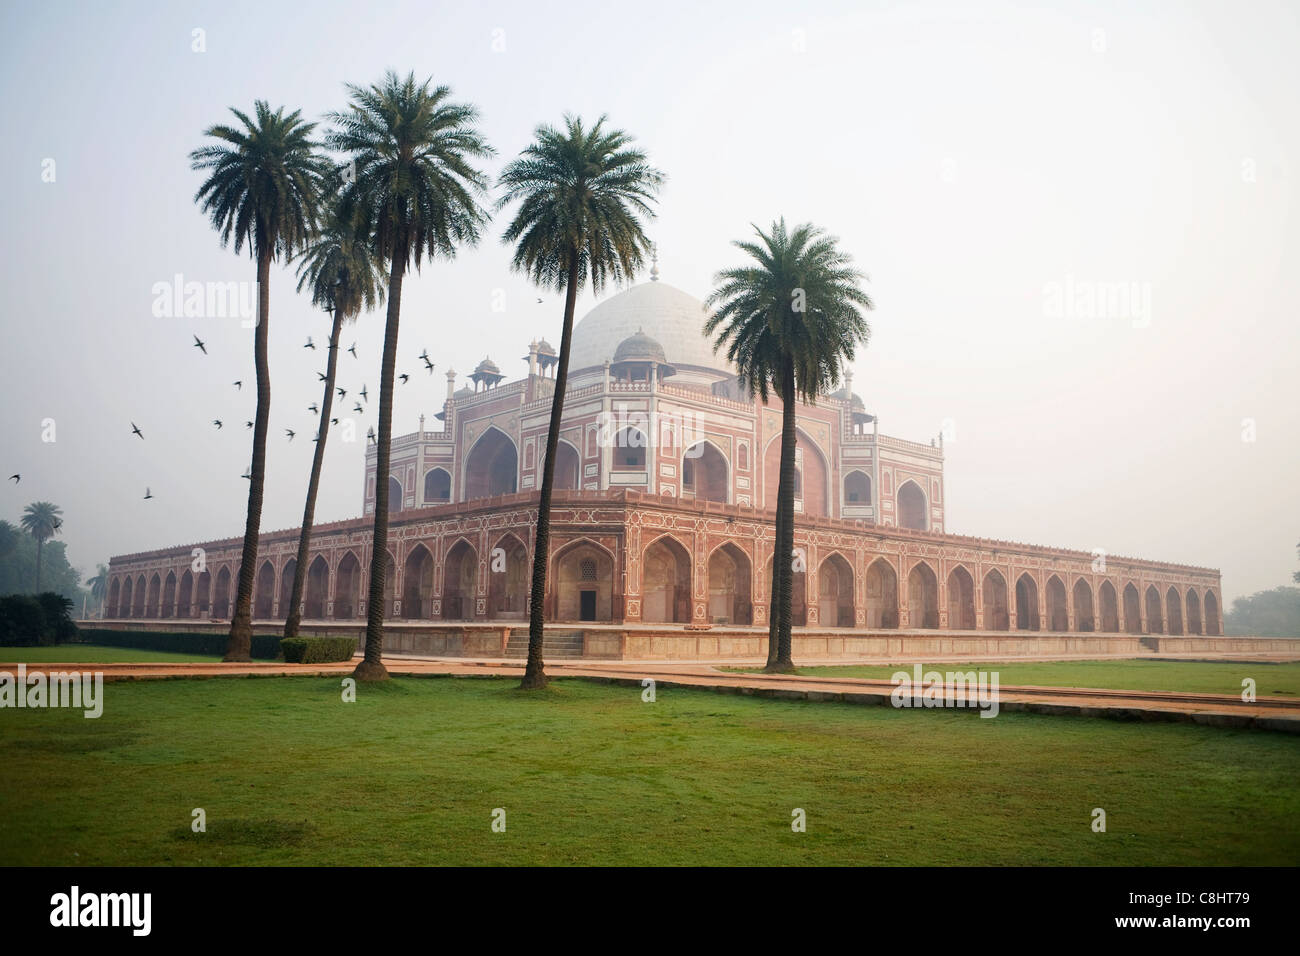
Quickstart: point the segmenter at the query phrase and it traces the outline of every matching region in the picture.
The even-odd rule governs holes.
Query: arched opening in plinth
[[[217,575],[214,588],[214,595],[212,605],[212,616],[218,619],[229,619],[231,615],[231,573],[229,567],[222,567]]]
[[[682,489],[683,497],[691,497],[700,501],[728,502],[729,470],[726,458],[710,441],[699,441],[685,451],[681,463]]]
[[[1092,591],[1090,586],[1086,580],[1079,578],[1076,582],[1073,589],[1075,616],[1075,630],[1079,632],[1095,632],[1096,626]]]
[[[135,583],[132,611],[132,617],[141,618],[145,617],[146,606],[147,586],[146,577],[142,574],[137,576]]]
[[[748,556],[737,546],[729,542],[716,549],[708,559],[709,594],[708,601],[708,615],[711,623],[721,624],[748,625],[752,623],[752,610],[751,589],[752,569]]]
[[[305,581],[303,618],[307,620],[326,620],[326,607],[328,599],[329,572],[328,563],[324,557],[318,554],[309,565]]]
[[[149,580],[148,587],[146,604],[144,614],[145,618],[156,619],[159,615],[159,609],[161,589],[161,577],[155,572]]]
[[[1140,597],[1137,587],[1130,581],[1125,586],[1123,593],[1124,613],[1124,630],[1130,634],[1141,634],[1142,630]]]
[[[1038,631],[1041,627],[1038,600],[1038,590],[1036,581],[1026,572],[1017,578],[1015,590],[1016,600],[1016,617],[1018,630]]]
[[[1108,580],[1102,582],[1098,590],[1100,610],[1100,630],[1107,633],[1118,633],[1120,629],[1117,596],[1114,585]]]
[[[517,491],[518,471],[518,456],[515,444],[502,430],[490,426],[474,444],[466,460],[464,486],[464,500],[470,500],[501,495],[513,494]]]
[[[475,601],[477,586],[478,556],[475,548],[465,539],[459,539],[450,549],[444,562],[444,578],[442,616],[444,620],[472,620],[475,613]]]
[[[115,577],[110,582],[108,598],[105,609],[106,616],[111,619],[119,617],[120,613],[122,588],[122,583],[120,579]]]
[[[1148,633],[1155,634],[1164,633],[1164,626],[1160,595],[1156,588],[1152,585],[1146,589],[1145,600]]]
[[[651,543],[644,551],[642,562],[642,621],[650,623],[689,623],[691,619],[691,566],[690,555],[682,545],[670,537],[664,535]]]
[[[255,579],[255,587],[252,614],[255,620],[268,620],[272,617],[276,583],[274,568],[271,561],[267,560],[261,566]]]
[[[840,553],[832,553],[822,563],[818,571],[818,612],[819,622],[822,626],[851,627],[855,626],[854,599],[854,577],[852,567]]]
[[[1007,631],[1010,626],[1010,618],[1007,587],[1005,579],[997,569],[992,569],[986,575],[983,583],[984,627],[988,630]]]
[[[176,587],[177,581],[174,572],[169,571],[163,585],[162,603],[158,613],[161,618],[172,618],[174,614],[176,598]]]
[[[281,570],[280,594],[279,603],[281,617],[287,619],[292,611],[292,593],[294,578],[296,574],[297,562],[296,558],[289,558]]]
[[[209,617],[211,613],[211,600],[212,574],[206,569],[197,575],[195,591],[195,602],[197,606],[198,617]]]
[[[1063,632],[1068,630],[1068,611],[1065,585],[1057,575],[1051,575],[1046,584],[1045,594],[1046,598],[1046,612],[1048,624],[1048,630],[1054,632]]]
[[[948,598],[948,629],[972,630],[976,629],[976,617],[973,579],[965,567],[959,565],[951,571],[947,582]]]
[[[899,485],[896,496],[899,527],[923,531],[928,529],[928,507],[925,493],[916,482],[909,479]]]
[[[1203,631],[1201,607],[1199,597],[1194,589],[1189,588],[1186,595],[1187,614],[1186,618],[1188,634],[1201,635]]]
[[[501,537],[491,551],[488,564],[489,584],[489,617],[500,620],[527,621],[531,591],[531,565],[526,547],[518,537],[510,532]]]
[[[176,615],[181,618],[190,618],[192,615],[194,578],[192,572],[187,569],[183,574],[180,580],[178,593]]]
[[[123,581],[121,591],[121,597],[119,605],[119,615],[123,618],[128,618],[132,617],[132,611],[134,583],[132,577],[128,576]]]
[[[807,587],[806,580],[807,550],[797,545],[791,558],[792,565],[791,584],[791,626],[807,626]],[[772,579],[773,571],[773,559],[769,557],[764,574],[764,582],[771,593],[769,601],[769,614],[774,616],[777,612],[775,590]]]
[[[334,608],[334,620],[351,620],[356,618],[359,612],[361,597],[361,581],[362,573],[359,559],[352,551],[348,551],[339,562],[336,574]]]
[[[866,624],[868,628],[892,629],[899,627],[898,579],[893,565],[884,558],[876,558],[868,568],[865,576]]]
[[[401,616],[406,619],[421,620],[429,618],[431,614],[433,589],[434,559],[427,547],[419,542],[408,554],[405,562]]]
[[[591,542],[580,540],[564,547],[554,558],[555,619],[559,621],[600,622],[612,620],[614,562],[608,552]]]
[[[918,628],[934,629],[939,627],[939,609],[937,575],[927,563],[923,561],[913,566],[908,576],[909,618],[911,627]]]
[[[1167,633],[1171,635],[1183,635],[1182,599],[1175,587],[1170,586],[1166,593],[1167,617]]]
[[[1217,636],[1221,634],[1221,626],[1218,600],[1214,592],[1207,590],[1204,601],[1205,617],[1205,634],[1211,636]]]

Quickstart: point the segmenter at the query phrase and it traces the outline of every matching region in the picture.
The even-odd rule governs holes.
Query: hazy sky
[[[89,572],[112,554],[242,534],[254,403],[251,334],[237,319],[155,318],[153,285],[165,281],[252,281],[255,264],[224,249],[191,199],[200,181],[186,159],[207,127],[261,97],[316,118],[345,104],[344,82],[374,83],[388,67],[432,77],[479,107],[497,171],[527,143],[536,124],[604,112],[641,142],[669,178],[654,227],[664,280],[703,299],[715,271],[738,261],[728,243],[780,215],[828,228],[870,275],[872,342],[855,364],[855,387],[889,434],[924,442],[946,427],[948,531],[1221,567],[1226,598],[1289,582],[1296,565],[1300,374],[1298,201],[1300,18],[1293,3],[584,3],[423,3],[49,3],[6,6],[0,21],[0,74],[6,111],[0,178],[3,202],[0,472],[24,477],[4,484],[0,516],[14,522],[27,502],[46,498],[63,506],[70,560]],[[562,303],[510,273],[499,220],[482,245],[405,283],[399,366],[413,376],[396,394],[395,434],[440,411],[448,366],[464,374],[487,353],[515,378],[533,336],[558,342]],[[308,334],[324,341],[329,319],[296,293],[290,269],[271,274],[272,420],[264,530],[297,526],[309,470],[323,352],[301,348]],[[331,435],[317,520],[361,513],[364,437],[349,446]],[[341,385],[377,391],[382,313],[345,330]],[[430,378],[416,357],[426,346],[438,369]],[[42,442],[43,420],[54,419],[56,441]],[[209,344],[206,358],[190,345],[195,332]],[[505,290],[506,311],[491,311],[496,290]]]

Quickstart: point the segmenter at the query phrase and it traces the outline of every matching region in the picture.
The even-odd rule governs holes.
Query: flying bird
[[[15,474],[11,475],[9,480],[15,481],[15,484],[19,483],[21,479],[21,474]]]
[[[340,400],[346,396],[346,390],[341,387],[336,387]]]
[[[249,467],[246,471],[241,477],[245,479],[251,480],[251,463]]]
[[[359,413],[363,413],[363,407],[359,402],[354,404],[354,411]]]
[[[194,347],[198,347],[206,356],[206,350],[205,343],[199,339],[197,335],[194,335]]]
[[[409,375],[403,372],[399,377],[404,385],[409,381]]]
[[[139,429],[134,422],[131,422],[132,428],[132,432],[143,440],[143,434]]]
[[[367,390],[365,385],[363,383],[363,387],[359,393],[364,401],[368,401],[368,395]]]
[[[214,419],[213,424],[220,430],[223,426],[222,421],[218,419]]]
[[[356,344],[355,342],[347,349],[353,356],[355,358],[357,357],[356,348]]]
[[[143,499],[147,500],[152,498],[151,490],[147,486],[146,493]]]
[[[314,414],[319,414],[319,409],[317,403],[313,402],[308,408]]]
[[[242,380],[238,380],[232,383],[237,389],[242,390]]]
[[[318,380],[324,382],[322,381],[326,381],[327,376],[323,373],[318,372]]]
[[[285,430],[288,437],[289,441],[292,441],[296,433],[291,429],[285,429]]]
[[[370,427],[368,431],[367,437],[371,443],[377,443],[375,433],[373,427]]]
[[[427,364],[430,361],[427,352],[427,348],[422,351],[418,357]]]
[[[339,419],[337,418],[331,418],[331,424],[336,425],[340,424],[339,423]]]
[[[308,348],[314,350],[316,348],[313,342],[311,337],[309,336],[305,345],[304,344],[304,348]]]
[[[431,375],[435,367],[434,363],[426,361],[426,368]]]
[[[538,304],[541,304],[543,301],[543,299],[539,297],[536,301],[537,301]]]
[[[246,427],[251,430],[254,426],[254,422],[252,421],[246,421]]]

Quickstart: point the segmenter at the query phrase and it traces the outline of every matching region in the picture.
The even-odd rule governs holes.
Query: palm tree
[[[324,231],[308,245],[300,260],[298,292],[309,286],[313,303],[332,313],[332,322],[323,397],[319,409],[319,426],[303,517],[289,611],[284,630],[285,638],[297,637],[301,619],[301,606],[318,489],[329,428],[337,365],[339,337],[343,321],[353,321],[363,308],[370,311],[383,297],[381,263],[377,262],[363,239],[357,238],[351,211],[336,197]]]
[[[494,152],[475,125],[478,114],[474,106],[451,102],[448,86],[430,87],[430,79],[419,85],[411,72],[404,80],[390,70],[381,83],[367,87],[348,84],[350,110],[329,115],[335,126],[327,139],[331,148],[350,156],[356,174],[347,196],[355,205],[372,252],[389,266],[386,326],[381,370],[376,465],[376,491],[365,655],[353,674],[358,680],[383,680],[388,676],[382,662],[383,621],[388,529],[388,477],[390,469],[392,404],[403,276],[409,267],[440,256],[452,259],[461,244],[475,245],[490,215],[478,202],[487,193],[487,179],[472,161],[490,157]]]
[[[566,293],[563,322],[538,511],[530,603],[529,652],[522,688],[541,688],[548,682],[543,669],[544,608],[554,470],[567,378],[576,295],[589,276],[593,291],[600,292],[608,282],[632,281],[651,248],[642,221],[654,218],[653,202],[665,176],[650,165],[644,152],[631,146],[633,139],[621,130],[606,130],[604,115],[588,130],[579,118],[565,114],[563,130],[543,124],[535,130],[535,140],[502,173],[499,184],[504,190],[499,206],[519,201],[519,209],[502,238],[515,244],[512,268],[529,276],[536,285]]]
[[[213,125],[204,134],[221,142],[191,152],[192,169],[212,171],[195,196],[225,245],[233,238],[237,255],[246,244],[257,265],[258,307],[254,343],[257,395],[246,524],[235,606],[225,657],[227,661],[250,661],[252,600],[263,497],[270,402],[270,382],[268,358],[269,282],[271,262],[289,257],[316,228],[323,179],[328,169],[310,136],[315,124],[302,121],[299,110],[286,115],[283,107],[272,112],[266,101],[256,101],[254,119],[232,108],[240,126]]]
[[[837,248],[837,241],[809,223],[788,231],[782,217],[767,234],[755,226],[759,241],[738,241],[733,244],[754,259],[754,264],[721,271],[715,275],[716,288],[705,304],[716,309],[704,325],[707,334],[717,333],[715,350],[727,345],[727,356],[737,368],[741,385],[766,403],[772,391],[782,400],[783,415],[769,628],[768,672],[791,672],[791,602],[793,567],[794,499],[797,401],[809,403],[838,383],[846,363],[853,359],[857,345],[865,345],[871,332],[861,312],[874,306],[859,285],[866,277],[851,266],[851,258]]]
[[[62,513],[60,508],[52,503],[41,501],[28,505],[20,520],[21,527],[35,538],[37,545],[37,556],[35,576],[35,592],[40,594],[40,582],[43,546],[46,540],[58,533],[62,523]]]
[[[88,579],[86,583],[89,587],[91,597],[97,604],[102,612],[105,598],[107,593],[109,576],[109,568],[102,563],[97,566],[97,574]]]

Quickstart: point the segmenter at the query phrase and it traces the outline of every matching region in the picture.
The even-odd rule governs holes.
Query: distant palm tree
[[[714,351],[726,345],[728,359],[736,366],[742,387],[767,402],[770,391],[778,394],[783,406],[780,469],[769,621],[768,672],[791,672],[791,605],[794,550],[794,503],[797,402],[811,403],[838,383],[846,363],[854,358],[856,346],[866,344],[871,331],[861,311],[874,308],[869,296],[859,287],[866,277],[851,266],[851,258],[837,248],[837,241],[809,223],[788,231],[783,217],[766,233],[754,226],[760,242],[738,241],[732,244],[749,255],[755,264],[721,271],[715,275],[716,288],[705,304],[715,310],[704,326],[707,334],[717,333]]]
[[[273,112],[265,100],[255,102],[255,120],[232,108],[241,126],[212,125],[205,134],[222,142],[192,151],[192,168],[212,171],[195,196],[225,245],[233,238],[236,254],[246,245],[257,263],[258,307],[254,346],[257,395],[246,524],[235,606],[225,657],[227,661],[250,661],[252,602],[263,497],[270,402],[268,347],[270,266],[273,261],[288,258],[316,228],[323,178],[329,169],[310,137],[315,124],[302,121],[299,110],[286,115],[283,107]]]
[[[588,130],[580,118],[566,114],[562,130],[544,124],[536,129],[534,141],[500,175],[501,207],[517,201],[520,207],[502,238],[515,244],[512,268],[529,276],[539,286],[565,293],[565,307],[536,526],[530,606],[529,651],[522,688],[543,688],[547,682],[543,667],[544,603],[549,545],[549,527],[555,463],[569,365],[571,337],[577,293],[589,276],[594,292],[599,292],[610,282],[631,281],[642,267],[651,246],[642,223],[654,217],[652,204],[665,176],[649,164],[645,152],[631,147],[632,138],[620,130],[606,130],[604,115]]]
[[[355,179],[348,191],[373,252],[389,266],[386,324],[380,383],[374,523],[365,654],[353,675],[360,680],[384,680],[388,675],[382,663],[383,621],[387,552],[392,403],[403,277],[408,267],[439,257],[452,258],[461,244],[475,245],[490,214],[478,202],[487,193],[487,181],[473,161],[490,157],[494,152],[475,125],[478,114],[474,106],[450,102],[450,88],[416,83],[413,72],[403,79],[390,70],[381,83],[367,87],[349,84],[350,109],[329,115],[335,126],[327,138],[330,147],[351,157]]]
[[[364,238],[357,238],[353,213],[337,197],[330,210],[327,223],[321,234],[311,241],[302,255],[298,269],[298,292],[310,287],[312,303],[332,312],[332,320],[323,397],[319,409],[319,427],[303,517],[289,611],[284,630],[285,638],[297,637],[301,619],[301,608],[317,495],[330,423],[337,365],[339,337],[343,321],[353,321],[362,310],[370,310],[383,299],[382,264],[374,258]]]
[[[40,579],[41,575],[43,546],[46,540],[58,533],[62,523],[62,513],[59,507],[49,502],[42,501],[29,504],[20,520],[21,527],[35,538],[38,547],[35,574],[35,593],[40,593]]]
[[[12,553],[16,549],[18,530],[7,521],[0,520],[0,557],[6,557]]]
[[[109,567],[101,563],[97,567],[97,573],[86,581],[89,586],[91,598],[95,601],[102,613],[103,607],[108,588],[109,572]]]

